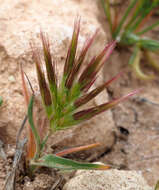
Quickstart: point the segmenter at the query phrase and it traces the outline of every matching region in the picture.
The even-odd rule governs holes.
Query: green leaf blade
[[[158,51],[159,49],[159,41],[150,39],[148,38],[142,38],[141,37],[140,42],[141,47],[150,51]]]
[[[49,167],[51,168],[55,168],[63,170],[75,170],[79,169],[92,170],[105,170],[110,168],[110,166],[98,164],[85,163],[81,163],[76,161],[72,161],[72,160],[60,157],[50,154],[48,155],[47,155],[41,158],[40,161],[31,163],[33,164],[43,166]]]
[[[3,100],[1,96],[0,97],[0,106],[2,106],[3,102]]]
[[[130,25],[131,27],[134,22],[135,22],[139,15],[142,10],[143,6],[145,2],[145,0],[141,0],[137,2],[135,10],[131,18],[130,19],[130,20],[126,26],[125,29],[126,31],[128,29],[129,31]]]
[[[145,74],[145,72],[144,74],[140,67],[141,53],[141,49],[137,46],[135,46],[135,47],[129,61],[129,66],[130,64],[137,76],[138,77],[144,80],[148,80],[153,79],[153,77],[151,74],[150,76]]]

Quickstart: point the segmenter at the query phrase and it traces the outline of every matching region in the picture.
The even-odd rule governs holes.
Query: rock
[[[116,144],[111,152],[100,159],[101,162],[113,164],[118,165],[123,168],[123,167],[130,170],[140,170],[150,186],[154,186],[158,180],[159,172],[159,124],[158,120],[159,116],[159,111],[158,96],[159,92],[158,81],[148,82],[136,79],[132,72],[128,69],[127,72],[120,78],[119,82],[112,83],[111,87],[109,87],[109,91],[112,92],[112,98],[118,97],[128,93],[132,91],[132,89],[138,89],[142,87],[145,88],[140,93],[121,104],[112,110],[114,121],[118,130],[116,134],[117,138]],[[125,52],[114,52],[111,62],[119,63],[115,67],[111,63],[109,68],[104,67],[108,78],[114,73],[118,71],[128,67],[128,59],[130,58],[130,54]],[[127,135],[123,134],[119,129],[121,127],[129,132]],[[148,67],[145,73],[150,70]]]
[[[1,21],[0,36],[0,43],[6,50],[8,55],[15,58],[25,54],[30,51],[29,41],[36,37],[39,38],[39,34],[40,30],[47,32],[52,40],[53,46],[56,50],[53,50],[61,56],[60,50],[64,47],[62,45],[65,41],[66,45],[72,34],[72,25],[76,16],[79,14],[82,20],[82,33],[81,40],[84,40],[84,34],[87,35],[91,32],[95,31],[100,25],[96,17],[99,12],[97,5],[97,0],[93,1],[89,0],[86,4],[84,1],[67,0],[52,1],[50,0],[42,1],[35,0],[33,3],[31,0],[27,1],[28,0],[16,1],[7,0],[0,2],[1,8],[1,13],[0,17]],[[87,5],[91,2],[91,7]]]
[[[33,64],[31,50],[29,43],[34,40],[34,41],[37,46],[41,46],[39,38],[39,32],[41,30],[47,33],[49,37],[54,60],[57,62],[57,71],[60,77],[62,72],[64,61],[66,57],[66,53],[72,34],[74,21],[78,13],[81,17],[81,30],[79,40],[79,49],[83,44],[84,40],[98,28],[99,28],[101,24],[98,20],[100,14],[100,10],[97,5],[98,1],[94,1],[90,0],[86,1],[82,0],[61,0],[57,1],[51,0],[42,1],[36,0],[35,1],[27,0],[17,1],[8,0],[4,1],[0,1],[1,10],[0,21],[1,19],[0,34],[0,59],[1,63],[0,74],[0,94],[3,98],[4,104],[1,109],[0,124],[0,128],[1,132],[0,137],[6,143],[15,143],[16,134],[26,113],[26,107],[24,103],[24,98],[22,94],[22,89],[21,78],[19,70],[19,63],[22,63],[24,71],[28,76],[36,93],[37,98],[40,97],[36,77],[36,72]],[[114,144],[114,136],[112,131],[114,130],[114,124],[110,110],[93,119],[81,125],[68,130],[69,131],[58,133],[51,138],[49,143],[62,148],[72,146],[82,145],[99,142],[103,145],[99,149],[100,154],[104,152]],[[99,34],[95,43],[94,42],[95,47],[90,49],[89,57],[97,53],[107,42],[107,35],[101,30]],[[105,91],[91,103],[90,106],[100,104],[107,101],[109,99]],[[101,71],[100,78],[94,87],[98,84],[104,81],[103,74]],[[37,118],[40,117],[37,113]]]
[[[113,169],[112,170],[102,171],[78,171],[75,176],[71,180],[66,183],[63,189],[64,190],[84,190],[82,189],[89,190],[118,190],[116,189],[125,190],[152,190],[152,188],[148,186],[146,182],[142,176],[140,172],[132,171],[125,171]]]

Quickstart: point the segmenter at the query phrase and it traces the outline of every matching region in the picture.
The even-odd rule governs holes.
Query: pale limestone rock
[[[125,171],[113,169],[112,170],[102,171],[78,171],[75,176],[71,180],[66,183],[63,189],[64,190],[152,190],[152,188],[148,186],[146,182],[142,176],[140,172],[132,171]]]
[[[72,25],[76,16],[80,15],[82,19],[82,25],[83,33],[86,34],[95,31],[96,28],[100,27],[100,25],[94,14],[94,13],[98,14],[97,1],[90,1],[90,0],[85,3],[81,1],[69,0],[61,0],[57,1],[47,0],[46,1],[40,0],[33,0],[35,1],[27,0],[7,0],[5,1],[0,1],[1,10],[0,15],[1,24],[0,31],[0,43],[6,50],[8,55],[16,58],[21,55],[29,51],[29,41],[36,37],[38,38],[39,31],[42,30],[48,33],[51,40],[52,38],[53,48],[56,48],[55,52],[59,52],[59,49],[62,43],[69,42],[65,40],[70,39],[72,33]],[[87,5],[91,2],[91,8]]]

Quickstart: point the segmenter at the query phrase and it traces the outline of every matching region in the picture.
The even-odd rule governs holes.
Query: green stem
[[[0,95],[0,107],[2,105],[3,101],[2,97]]]
[[[136,19],[140,13],[142,7],[144,2],[144,0],[139,0],[141,1],[137,2],[138,3],[136,9],[135,7],[135,11],[132,16],[130,20],[127,24],[125,28],[125,30],[129,30],[129,28],[133,23]]]
[[[50,130],[49,132],[41,143],[40,145],[40,149],[39,152],[37,152],[33,160],[34,161],[38,161],[36,160],[40,159],[41,154],[45,146],[48,139],[51,134]],[[33,164],[30,164],[29,171],[29,175],[32,176],[35,171],[36,170],[38,166]]]
[[[112,35],[112,17],[110,9],[110,4],[109,0],[101,0],[102,5],[104,9],[104,12],[108,20],[109,25],[111,33]]]
[[[141,35],[151,30],[155,27],[159,25],[159,21],[155,22],[157,23],[152,24],[152,25],[147,27],[143,30],[135,34],[140,35]]]
[[[143,73],[140,67],[141,51],[140,47],[137,45],[136,46],[134,49],[134,51],[129,61],[129,63],[132,67],[138,77],[144,80],[149,80],[154,79],[153,75],[147,75]]]
[[[159,64],[155,61],[151,55],[152,54],[148,51],[144,50],[143,52],[146,59],[149,65],[158,71],[159,71]]]
[[[120,22],[116,30],[113,35],[114,39],[115,38],[119,35],[121,29],[129,14],[132,9],[135,5],[138,0],[132,0],[132,1],[128,7]]]
[[[40,152],[42,152],[46,143],[48,139],[51,135],[51,131],[49,131],[49,132],[44,139],[41,144],[41,148]]]

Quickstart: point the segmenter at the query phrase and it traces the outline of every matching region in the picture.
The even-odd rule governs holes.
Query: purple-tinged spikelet
[[[50,121],[50,126],[53,131],[60,130],[70,127],[85,120],[87,120],[95,116],[100,113],[105,111],[113,107],[128,97],[136,93],[136,91],[121,98],[102,104],[98,106],[81,111],[78,111],[78,108],[91,100],[104,90],[111,82],[116,80],[121,74],[120,73],[108,81],[89,92],[89,89],[93,84],[98,76],[99,71],[105,63],[110,56],[112,52],[116,45],[116,41],[114,41],[105,46],[99,54],[94,56],[91,60],[85,67],[80,74],[80,69],[87,60],[85,60],[86,55],[94,40],[98,32],[97,29],[91,37],[87,39],[78,57],[76,54],[78,46],[78,41],[80,29],[80,20],[81,19],[77,18],[74,23],[74,29],[69,47],[67,54],[63,72],[62,81],[58,81],[56,77],[55,69],[55,65],[52,59],[50,50],[50,46],[48,38],[41,31],[41,37],[43,49],[43,54],[44,60],[41,60],[38,50],[33,49],[33,55],[36,66],[37,72],[41,95]],[[45,64],[47,74],[48,84],[47,84],[44,73],[42,70],[41,65],[43,61]]]

